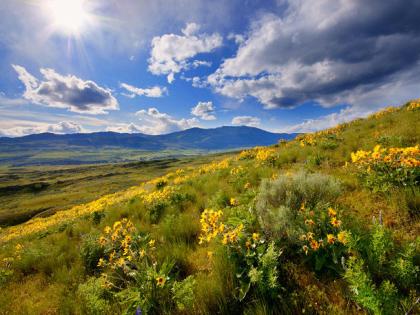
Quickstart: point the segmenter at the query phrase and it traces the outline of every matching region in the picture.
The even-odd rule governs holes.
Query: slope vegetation
[[[1,286],[0,309],[7,314],[79,313],[84,314],[300,314],[414,314],[419,312],[419,216],[420,198],[419,185],[420,159],[418,122],[420,118],[420,102],[414,101],[397,108],[389,108],[374,115],[319,132],[301,136],[291,141],[282,141],[272,147],[257,147],[233,156],[218,156],[209,164],[179,169],[139,185],[57,213],[47,218],[38,218],[0,231],[1,255],[0,280]]]

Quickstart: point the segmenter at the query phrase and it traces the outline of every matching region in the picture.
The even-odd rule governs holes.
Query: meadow
[[[38,192],[16,192],[16,196],[4,194],[2,214],[25,208],[25,202],[53,207],[55,213],[0,229],[0,313],[5,314],[390,314],[418,314],[420,310],[419,278],[420,252],[419,224],[420,204],[420,159],[419,138],[420,102],[412,101],[400,107],[390,107],[365,119],[360,119],[312,134],[305,134],[292,141],[283,141],[271,147],[258,147],[240,152],[149,164],[91,166],[47,171],[43,168],[23,171],[10,181],[22,185],[43,181],[55,183]],[[74,180],[70,186],[74,196],[57,184],[57,180]],[[55,193],[69,196],[62,204],[54,200]],[[1,176],[12,177],[14,169],[9,169]],[[14,198],[21,204],[13,207]]]
[[[188,157],[166,158],[162,155],[160,159],[137,162],[123,163],[113,163],[70,165],[15,166],[3,165],[0,169],[0,227],[18,224],[26,221],[35,216],[48,216],[58,211],[67,209],[74,205],[85,203],[96,199],[103,195],[115,192],[133,186],[162,175],[171,170],[190,165],[202,164],[212,160],[217,154],[212,155]],[[54,159],[52,153],[43,152],[50,159]],[[165,154],[160,151],[158,154]],[[80,154],[80,152],[73,153]]]

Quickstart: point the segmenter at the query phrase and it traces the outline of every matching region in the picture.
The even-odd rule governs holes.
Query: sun
[[[80,34],[89,22],[90,16],[87,6],[86,0],[49,0],[46,5],[47,11],[48,16],[50,17],[52,22],[52,26],[55,30],[63,32],[69,35],[75,35]]]

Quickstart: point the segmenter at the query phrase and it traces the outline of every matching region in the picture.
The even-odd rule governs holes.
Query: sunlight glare
[[[89,17],[89,13],[87,10],[85,0],[50,0],[48,3],[48,13],[51,17],[53,21],[54,29],[64,32],[68,34],[76,34],[80,33],[85,26],[88,21]]]

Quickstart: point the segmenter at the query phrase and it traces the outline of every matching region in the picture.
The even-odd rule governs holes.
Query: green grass
[[[1,169],[10,183],[1,182],[3,187],[14,183],[21,186],[42,181],[53,183],[38,193],[20,192],[1,203],[13,211],[11,204],[16,199],[39,207],[46,204],[55,205],[68,195],[68,202],[96,199],[101,195],[130,186],[183,167],[190,177],[178,185],[173,183],[175,175],[168,180],[168,186],[177,188],[176,195],[161,203],[160,216],[152,219],[150,213],[156,210],[155,204],[148,205],[141,194],[116,203],[106,205],[94,214],[74,215],[70,222],[60,222],[35,233],[24,233],[1,243],[0,258],[15,258],[9,265],[3,263],[0,267],[0,310],[7,314],[122,314],[133,299],[135,306],[150,307],[150,314],[367,314],[403,314],[411,309],[411,314],[418,312],[419,289],[418,284],[420,256],[418,234],[420,228],[418,207],[419,195],[418,185],[409,189],[394,186],[388,193],[374,193],[360,182],[354,165],[344,166],[350,159],[350,153],[360,149],[371,150],[378,142],[385,146],[413,146],[420,142],[419,124],[420,112],[403,109],[380,117],[354,121],[333,137],[323,137],[316,145],[301,147],[297,141],[273,146],[277,156],[274,164],[262,164],[255,160],[231,160],[229,167],[219,167],[206,173],[197,171],[204,163],[219,161],[231,154],[136,164],[47,168]],[[96,268],[99,258],[104,255],[97,240],[106,227],[124,218],[130,218],[141,236],[156,240],[156,250],[147,247],[147,256],[157,264],[137,269],[151,271],[171,262],[173,266],[163,287],[146,290],[147,284],[155,283],[154,277],[128,281],[125,286],[117,290],[101,287],[101,273],[112,274],[112,270]],[[334,207],[339,213],[343,230],[351,233],[347,245],[340,247],[340,258],[329,252],[319,252],[325,256],[305,255],[298,236],[307,228],[299,208],[302,199],[309,200],[314,213],[305,212],[305,220],[324,212],[327,207]],[[200,215],[206,209],[223,210],[221,221],[229,228],[244,224],[243,236],[238,242],[241,251],[245,242],[256,231],[265,242],[258,245],[260,255],[244,259],[246,251],[241,252],[233,245],[223,245],[220,236],[199,246],[198,239],[201,232]],[[185,289],[193,303],[185,309],[178,309],[172,289],[182,287],[181,283],[190,276],[194,278],[193,293]],[[75,181],[61,192],[55,181],[64,178]],[[42,225],[48,218],[18,225],[24,230],[32,222]],[[0,230],[0,241],[16,227]],[[158,190],[153,182],[145,185],[147,192]],[[252,268],[254,277],[247,290],[248,274]],[[239,201],[239,205],[229,206],[231,197]],[[146,302],[140,301],[142,294],[151,295]],[[323,230],[331,229],[328,223],[318,229]],[[244,171],[237,173],[231,171],[239,167]],[[380,220],[384,223],[380,226],[371,219]],[[23,249],[15,249],[18,243],[23,245]],[[183,296],[180,290],[176,296]]]
[[[174,159],[166,159],[138,162],[95,165],[69,166],[42,166],[4,167],[0,168],[0,227],[22,223],[35,216],[48,216],[58,211],[65,210],[75,205],[85,203],[97,199],[101,196],[135,186],[152,178],[160,176],[174,169],[202,164],[212,160],[216,155],[185,157]]]

